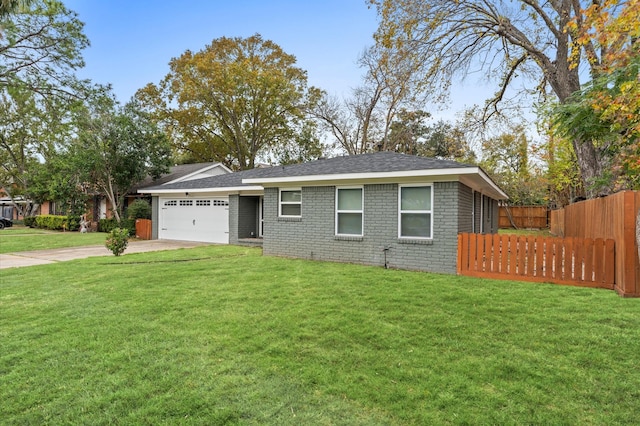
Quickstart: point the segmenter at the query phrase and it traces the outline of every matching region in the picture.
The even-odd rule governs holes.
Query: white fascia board
[[[361,181],[372,180],[419,177],[450,176],[478,173],[479,168],[475,167],[472,168],[467,167],[463,168],[440,169],[426,170],[419,170],[367,173],[353,173],[320,175],[298,176],[268,178],[257,178],[243,179],[242,183],[249,184],[270,184],[293,183],[308,183],[332,181],[363,180]]]
[[[493,181],[482,169],[478,167],[477,170],[478,170],[478,174],[498,193],[504,200],[509,199],[508,195],[497,186]]]
[[[187,192],[190,194],[209,193],[227,193],[252,192],[263,192],[263,186],[240,186],[238,187],[222,187],[214,188],[174,189],[139,189],[137,193],[143,193],[155,195],[183,194]]]

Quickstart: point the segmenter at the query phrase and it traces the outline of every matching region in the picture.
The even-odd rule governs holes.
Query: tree
[[[170,72],[158,85],[150,84],[138,92],[136,96],[161,124],[175,142],[178,153],[189,152],[196,161],[220,161],[234,168],[241,169],[253,168],[257,157],[293,141],[295,137],[295,130],[304,118],[303,112],[308,90],[306,72],[295,66],[296,60],[294,56],[287,54],[276,44],[257,35],[245,39],[223,37],[215,40],[197,53],[189,51],[170,61]]]
[[[12,14],[0,15],[0,88],[17,87],[31,91],[36,95],[43,98],[58,97],[77,97],[85,88],[86,82],[81,82],[76,79],[74,72],[85,65],[80,52],[90,44],[83,32],[84,24],[77,18],[77,14],[65,8],[63,4],[56,0],[42,0],[26,2],[8,0],[6,12],[12,11]],[[20,4],[32,4],[30,9],[21,8]]]
[[[640,27],[636,21],[640,12],[640,0],[630,0],[623,3],[622,9],[616,9],[618,2],[609,0],[591,6],[585,12],[585,22],[580,28],[578,42],[583,45],[589,43],[598,47],[608,53],[599,64],[598,74],[579,91],[575,93],[563,104],[556,106],[552,111],[554,122],[558,134],[564,137],[577,134],[583,139],[589,139],[603,151],[607,153],[608,165],[597,183],[599,188],[609,188],[606,192],[624,189],[640,189],[640,150],[638,142],[640,138],[640,36]],[[573,28],[578,25],[572,22]]]
[[[523,126],[514,126],[510,131],[487,139],[482,143],[482,158],[480,165],[509,195],[511,204],[519,205],[546,204],[548,196],[546,182],[541,171],[534,168],[529,158],[530,144]]]
[[[50,160],[56,153],[62,142],[69,137],[73,130],[67,103],[59,98],[52,98],[44,102],[27,89],[11,87],[0,90],[0,185],[14,202],[14,204],[20,216],[29,216],[35,213],[41,198],[34,196],[38,190],[36,177],[42,175],[42,164]],[[25,203],[15,203],[20,197]]]
[[[497,112],[508,91],[521,75],[536,84],[529,89],[543,96],[550,90],[560,104],[565,103],[580,87],[580,69],[586,67],[596,76],[601,63],[618,45],[601,46],[599,52],[592,41],[578,42],[585,23],[585,8],[592,4],[602,4],[604,0],[579,1],[497,0],[435,0],[426,2],[417,0],[369,0],[377,7],[381,20],[376,36],[377,42],[387,48],[413,52],[413,59],[420,67],[424,81],[446,93],[455,77],[476,67],[498,82],[496,94],[486,102],[486,116]],[[601,174],[607,163],[607,154],[590,140],[573,134],[571,140],[586,188]]]
[[[113,99],[107,96],[103,96],[90,103],[82,118],[78,138],[69,148],[67,152],[69,160],[82,174],[81,182],[92,186],[101,193],[105,194],[111,204],[116,220],[120,222],[124,205],[124,198],[132,187],[148,175],[157,178],[162,174],[168,172],[170,164],[170,146],[166,136],[134,102],[129,103],[122,108],[118,108]]]
[[[569,204],[580,198],[584,198],[585,193],[580,174],[575,154],[569,140],[558,136],[550,132],[545,142],[537,149],[546,167],[546,179],[549,184],[549,204],[553,207],[561,207]]]
[[[71,113],[85,92],[87,84],[76,79],[74,73],[83,63],[81,52],[89,43],[82,31],[83,27],[76,14],[66,9],[61,2],[54,0],[2,0],[0,11],[0,184],[14,201],[14,205],[21,216],[28,216],[34,213],[38,203],[38,197],[43,195],[44,187],[37,182],[37,177],[48,171],[41,166],[52,157],[71,133]],[[15,203],[16,197],[22,197],[27,204]]]
[[[316,127],[313,122],[305,121],[300,129],[295,132],[294,139],[287,142],[274,148],[275,163],[282,165],[301,163],[316,160],[324,156],[325,152],[325,147],[317,136],[318,132]]]
[[[390,136],[393,124],[399,111],[418,109],[416,96],[420,82],[416,80],[414,70],[404,54],[377,46],[364,50],[357,63],[365,70],[364,82],[361,86],[353,89],[351,98],[341,101],[322,92],[315,94],[319,100],[310,111],[311,115],[317,119],[325,130],[334,137],[336,147],[351,155],[364,153],[374,150],[394,150],[397,144]]]
[[[32,0],[0,0],[0,18],[12,14],[16,13],[22,10],[31,4]]]

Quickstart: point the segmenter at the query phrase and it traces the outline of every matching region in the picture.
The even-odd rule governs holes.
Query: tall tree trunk
[[[586,141],[579,138],[573,138],[573,145],[580,170],[583,183],[587,198],[593,198],[600,194],[608,194],[611,188],[594,188],[596,181],[602,174],[602,161],[596,148],[591,141]]]

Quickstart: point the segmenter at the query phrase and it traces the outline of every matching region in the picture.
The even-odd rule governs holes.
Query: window
[[[412,238],[427,239],[432,238],[432,195],[433,197],[432,185],[424,186],[400,186],[399,191],[399,238]]]
[[[337,188],[336,193],[336,235],[350,235],[363,236],[363,188]]]
[[[279,207],[279,216],[284,217],[301,217],[301,189],[284,189],[280,190]]]
[[[193,200],[180,200],[179,202],[179,206],[183,207],[188,206],[192,206],[193,204]]]
[[[196,200],[196,206],[211,206],[211,200]]]
[[[164,206],[177,206],[177,200],[169,200],[164,202]]]

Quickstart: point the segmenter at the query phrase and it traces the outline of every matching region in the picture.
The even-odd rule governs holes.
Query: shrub
[[[32,219],[34,220],[32,224],[27,226],[33,227],[34,223],[36,227],[51,230],[58,230],[77,231],[80,227],[80,216],[45,215],[40,215],[33,218],[25,218],[25,225],[27,219]]]
[[[152,213],[152,207],[147,201],[142,199],[138,199],[133,202],[128,208],[128,218],[135,221],[137,219],[151,219]]]
[[[77,231],[81,228],[80,227],[81,216],[73,215],[68,215],[70,216],[66,216],[66,229],[70,231]]]
[[[98,232],[104,232],[109,233],[113,230],[117,228],[121,228],[129,230],[129,235],[135,235],[135,220],[127,219],[123,219],[119,224],[115,218],[110,218],[108,219],[100,219],[98,226]]]
[[[31,216],[29,217],[25,217],[23,221],[24,221],[24,225],[27,227],[33,228],[37,226],[36,221],[37,216]]]
[[[105,246],[116,256],[120,255],[127,249],[129,232],[127,229],[119,228],[114,228],[110,233],[105,242]]]
[[[100,232],[104,232],[108,233],[112,231],[114,229],[118,227],[118,223],[116,219],[114,218],[110,218],[108,219],[100,219],[98,223],[98,231]]]

